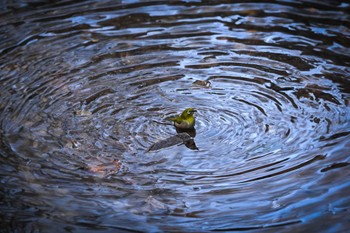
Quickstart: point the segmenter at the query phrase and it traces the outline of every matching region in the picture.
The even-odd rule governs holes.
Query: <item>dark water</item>
[[[350,228],[350,4],[346,1],[287,0],[273,1],[72,1],[7,1],[0,3],[0,124],[0,152],[1,232],[72,232],[207,232],[211,231],[248,232],[346,232]],[[195,142],[199,150],[191,150],[182,145],[146,153],[147,148],[154,143],[176,134],[175,129],[164,120],[167,116],[179,113],[188,106],[198,109]],[[195,81],[210,81],[206,86],[194,84]]]

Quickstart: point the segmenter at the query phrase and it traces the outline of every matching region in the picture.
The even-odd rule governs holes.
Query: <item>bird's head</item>
[[[181,117],[181,118],[185,119],[189,117],[193,116],[193,114],[197,111],[193,108],[187,108],[182,112]]]

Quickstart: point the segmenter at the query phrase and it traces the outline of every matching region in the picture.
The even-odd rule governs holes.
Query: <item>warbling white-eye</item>
[[[175,127],[176,127],[180,129],[193,129],[195,124],[194,112],[196,112],[197,111],[193,108],[186,108],[179,116],[167,118],[170,120],[174,122]]]

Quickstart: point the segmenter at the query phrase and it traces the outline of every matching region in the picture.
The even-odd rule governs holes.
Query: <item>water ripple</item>
[[[349,140],[350,113],[349,106],[349,4],[345,2],[287,1],[214,2],[184,1],[73,1],[55,2],[16,1],[1,4],[0,81],[1,86],[0,117],[0,190],[5,200],[1,205],[5,232],[62,227],[67,231],[91,229],[97,231],[119,230],[124,231],[176,232],[193,231],[301,231],[340,232],[347,229],[348,194]],[[147,152],[150,145],[178,134],[168,118],[188,107],[197,108],[194,143],[199,150],[191,150],[183,144]]]

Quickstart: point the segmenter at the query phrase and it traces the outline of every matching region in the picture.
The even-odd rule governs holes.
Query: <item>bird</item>
[[[193,114],[197,111],[193,108],[186,108],[181,114],[181,115],[173,117],[167,118],[172,121],[173,121],[176,128],[183,129],[194,129],[195,123],[195,118]]]

